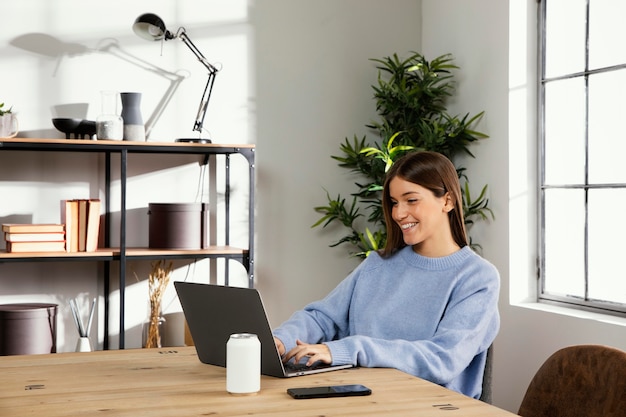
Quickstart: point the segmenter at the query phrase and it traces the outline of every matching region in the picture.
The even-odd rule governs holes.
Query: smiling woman
[[[471,250],[468,245],[463,219],[460,187],[455,168],[444,155],[433,152],[412,152],[399,159],[388,172],[384,183],[382,204],[389,238],[384,250],[373,252],[324,299],[310,304],[294,315],[274,331],[276,344],[285,361],[305,362],[308,366],[318,361],[335,365],[347,364],[366,367],[393,367],[475,398],[480,397],[487,352],[499,329],[498,297],[499,291],[499,275],[494,266]]]
[[[418,152],[407,154],[396,162],[387,174],[383,195],[383,210],[387,227],[388,238],[383,254],[388,256],[405,245],[412,245],[417,253],[433,257],[445,256],[468,244],[463,215],[460,186],[455,167],[445,156],[434,152]],[[408,229],[406,225],[416,225]]]

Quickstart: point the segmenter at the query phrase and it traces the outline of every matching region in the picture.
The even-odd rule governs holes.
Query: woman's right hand
[[[286,352],[286,350],[284,345],[282,341],[279,339],[275,337],[274,336],[274,340],[279,353],[282,358]]]

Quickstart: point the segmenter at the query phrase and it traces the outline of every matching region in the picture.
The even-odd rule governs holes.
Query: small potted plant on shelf
[[[4,109],[5,103],[0,103],[0,116],[5,116],[3,115],[12,113],[12,107],[8,109]]]
[[[12,111],[12,106],[5,110],[5,103],[0,103],[0,138],[8,138],[16,136],[18,132],[18,124],[17,119]]]

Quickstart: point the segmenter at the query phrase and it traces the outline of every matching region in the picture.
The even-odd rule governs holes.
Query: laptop
[[[349,368],[353,365],[336,365],[318,364],[308,367],[301,364],[283,363],[275,343],[267,315],[259,292],[255,289],[175,281],[174,285],[180,301],[200,361],[204,363],[224,367],[226,366],[226,344],[231,334],[242,333],[256,334],[261,344],[261,373],[272,377],[289,377],[306,375]]]

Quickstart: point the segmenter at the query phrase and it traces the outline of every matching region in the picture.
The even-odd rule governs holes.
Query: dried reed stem
[[[161,347],[161,336],[159,330],[159,322],[161,319],[161,304],[164,293],[170,280],[171,273],[173,269],[173,262],[170,262],[165,268],[165,260],[160,260],[152,263],[152,268],[149,278],[150,317],[148,334],[145,347],[150,348]]]

